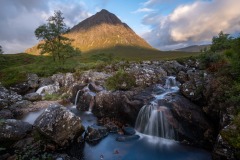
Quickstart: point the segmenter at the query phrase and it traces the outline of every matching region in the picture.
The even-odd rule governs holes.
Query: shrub
[[[119,70],[116,74],[111,77],[108,78],[106,82],[106,88],[110,90],[128,90],[135,86],[136,86],[136,80],[134,76],[122,70]]]
[[[221,53],[216,53],[208,51],[208,52],[205,53],[200,56],[200,60],[202,65],[204,66],[202,67],[209,69],[211,71],[217,71],[222,66],[227,63],[227,61],[225,55]]]

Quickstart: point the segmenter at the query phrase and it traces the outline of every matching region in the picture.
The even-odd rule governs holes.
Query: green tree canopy
[[[54,16],[49,17],[46,24],[40,26],[35,30],[35,34],[38,39],[42,40],[38,46],[39,49],[41,49],[41,54],[45,54],[47,53],[52,56],[54,61],[57,59],[60,61],[64,62],[67,57],[71,57],[74,54],[79,53],[79,50],[75,50],[71,45],[72,40],[62,35],[66,33],[70,30],[69,29],[64,22],[64,18],[61,11],[55,11]]]
[[[218,35],[218,36],[213,37],[212,42],[211,49],[210,47],[211,51],[216,52],[223,51],[231,48],[231,40],[232,38],[228,35],[230,34],[225,34],[221,31]]]

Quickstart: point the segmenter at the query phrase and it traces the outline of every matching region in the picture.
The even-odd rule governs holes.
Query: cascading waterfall
[[[74,106],[78,106],[77,105],[79,94],[81,90],[78,90],[78,91],[75,98]]]
[[[146,105],[142,107],[138,115],[135,125],[135,129],[140,132],[149,135],[161,137],[171,139],[175,139],[175,132],[173,128],[168,122],[168,117],[171,116],[171,112],[167,107],[158,105],[158,100],[164,99],[164,96],[167,94],[177,92],[179,89],[176,82],[175,77],[171,76],[167,78],[164,86],[165,92],[158,95],[155,95],[155,99],[149,104],[151,105]]]

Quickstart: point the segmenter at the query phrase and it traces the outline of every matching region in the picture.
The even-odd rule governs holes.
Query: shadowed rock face
[[[0,126],[0,141],[1,145],[5,146],[6,144],[10,144],[12,142],[17,141],[21,139],[27,135],[27,133],[31,131],[32,129],[32,125],[26,122],[21,121],[19,120],[11,119],[7,119],[2,122]]]
[[[168,116],[168,121],[174,128],[179,133],[178,135],[179,140],[187,140],[193,143],[206,148],[212,148],[211,144],[213,143],[214,132],[212,126],[204,114],[200,107],[194,104],[183,96],[176,94],[170,94],[166,96],[164,100],[159,100],[158,105],[167,107],[171,110],[172,116]]]

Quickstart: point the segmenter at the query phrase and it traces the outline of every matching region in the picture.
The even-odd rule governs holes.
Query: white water
[[[167,107],[158,105],[158,100],[164,99],[165,96],[170,93],[178,92],[179,89],[176,82],[175,77],[171,76],[167,78],[164,86],[165,92],[158,95],[154,95],[155,99],[149,104],[151,105],[146,105],[142,107],[138,115],[135,126],[135,129],[140,132],[144,134],[160,137],[171,139],[175,139],[175,135],[173,127],[168,123],[168,121],[167,116],[171,115],[171,112]]]
[[[77,106],[78,98],[79,94],[81,90],[78,90],[77,94],[76,95],[74,105]]]
[[[44,93],[52,94],[56,92],[60,89],[59,86],[55,85],[49,85],[41,87],[35,92],[41,95],[46,94]]]

